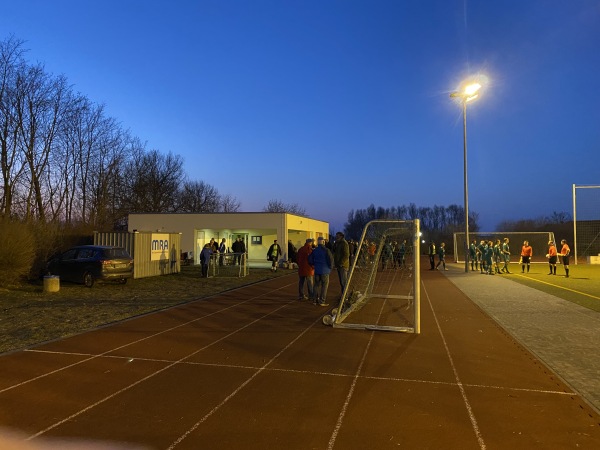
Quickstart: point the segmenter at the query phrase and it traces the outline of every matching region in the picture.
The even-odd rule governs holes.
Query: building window
[[[262,236],[251,236],[251,244],[254,245],[262,245]]]

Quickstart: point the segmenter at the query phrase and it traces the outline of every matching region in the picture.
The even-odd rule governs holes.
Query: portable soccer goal
[[[408,221],[396,220],[373,220],[365,226],[350,268],[348,281],[338,306],[331,314],[324,317],[324,323],[343,328],[353,328],[416,333],[420,333],[420,307],[419,220]]]
[[[585,262],[596,264],[600,264],[600,185],[577,185],[573,184],[573,226],[574,244],[571,250],[574,254],[574,263]]]
[[[524,241],[528,241],[533,250],[533,256],[531,260],[532,263],[547,263],[548,243],[550,241],[555,241],[554,232],[475,232],[469,233],[469,238],[471,242],[476,241],[478,245],[482,240],[495,242],[499,239],[502,243],[505,238],[509,238],[509,244],[511,256],[511,261],[515,262],[519,260]],[[456,232],[454,235],[454,256],[455,262],[460,263],[465,261],[465,232]]]

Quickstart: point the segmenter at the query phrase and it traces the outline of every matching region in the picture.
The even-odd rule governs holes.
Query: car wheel
[[[94,281],[95,281],[93,276],[90,272],[86,272],[83,277],[83,281],[85,286],[89,288],[90,288],[94,285]]]

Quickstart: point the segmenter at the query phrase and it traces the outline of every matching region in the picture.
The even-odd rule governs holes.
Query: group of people
[[[299,300],[311,300],[315,305],[328,306],[327,297],[330,273],[335,268],[337,272],[342,294],[348,281],[348,272],[350,264],[350,253],[349,244],[342,232],[336,232],[335,241],[331,249],[326,246],[326,238],[318,237],[316,246],[313,238],[306,239],[305,244],[297,251],[296,258],[298,269],[299,282],[298,286]]]
[[[552,241],[547,242],[549,247],[546,256],[549,262],[549,271],[548,275],[556,275],[556,265],[558,261],[559,255],[565,271],[565,277],[568,278],[569,276],[569,270],[570,248],[567,243],[567,242],[564,238],[561,242],[561,250],[558,254],[555,243]]]
[[[481,274],[487,274],[491,275],[505,273],[510,275],[509,264],[511,255],[509,238],[505,237],[502,241],[500,239],[492,240],[481,240],[478,244],[476,238],[471,242],[469,248],[469,256],[471,271],[475,271],[479,270]],[[569,263],[570,249],[565,238],[561,242],[561,250],[559,254],[553,241],[548,242],[549,249],[546,257],[548,258],[550,270],[549,275],[556,275],[556,266],[559,255],[565,270],[565,277],[569,277]],[[447,270],[445,262],[445,243],[442,242],[438,248],[432,240],[429,245],[428,252],[430,263],[430,270],[439,270],[439,266],[442,265],[444,270]],[[522,245],[519,262],[523,273],[529,273],[531,262],[533,255],[533,249],[526,239]],[[436,255],[438,260],[436,265]]]
[[[213,254],[219,254],[219,265],[223,266],[225,263],[224,259],[225,253],[229,253],[229,249],[226,244],[226,238],[223,238],[219,244],[214,238],[211,238],[209,242],[204,245],[202,250],[200,253],[201,277],[205,278],[208,277],[208,272],[211,259]],[[241,237],[239,237],[232,243],[231,250],[234,254],[234,264],[240,265],[243,257],[246,251],[245,243]]]

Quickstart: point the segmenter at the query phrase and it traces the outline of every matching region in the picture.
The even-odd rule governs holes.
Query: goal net
[[[348,282],[338,306],[331,314],[324,317],[324,323],[343,328],[355,328],[420,333],[420,325],[419,220],[406,221],[398,220],[372,220],[365,226],[350,268]]]
[[[528,241],[532,249],[533,255],[531,259],[531,263],[547,263],[548,241],[555,241],[554,232],[473,232],[468,234],[471,242],[475,241],[478,245],[482,240],[495,242],[499,239],[502,243],[505,238],[509,238],[509,244],[511,256],[511,261],[516,262],[519,260],[524,241]],[[465,262],[465,232],[456,232],[454,235],[454,257],[456,263]]]
[[[573,185],[573,212],[574,234],[574,243],[573,247],[575,265],[579,262],[596,263],[600,263],[600,186],[577,185]]]

